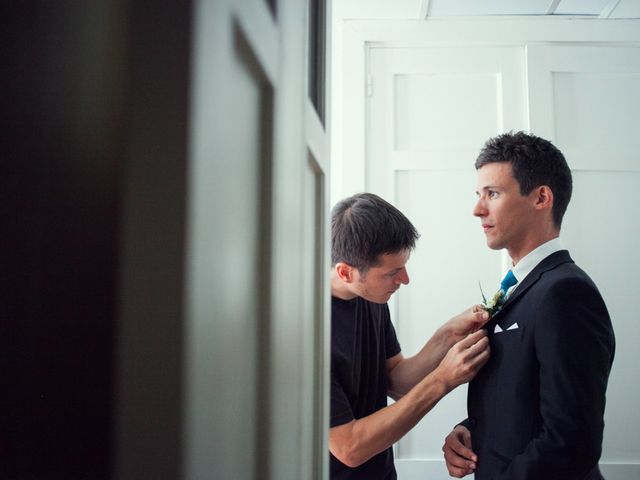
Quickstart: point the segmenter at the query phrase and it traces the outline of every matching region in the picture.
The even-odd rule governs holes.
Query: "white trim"
[[[270,83],[273,85],[277,84],[279,74],[280,46],[279,42],[280,34],[265,1],[255,0],[249,2],[240,2],[233,4],[234,12],[234,19],[240,27],[243,33],[254,52]]]
[[[430,0],[420,0],[419,10],[418,15],[418,19],[420,20],[424,20],[428,18],[430,5]]]
[[[366,76],[368,72],[368,55],[372,48],[454,47],[467,46],[507,46],[556,45],[560,43],[567,46],[640,46],[640,20],[621,20],[575,19],[540,17],[475,17],[454,19],[431,19],[427,21],[389,20],[347,20],[334,24],[334,36],[339,29],[342,36],[342,73],[334,76],[333,81],[341,88],[339,100],[332,100],[336,122],[340,127],[339,133],[333,137],[332,158],[332,201],[365,189],[366,139],[365,130],[366,108]],[[343,108],[345,99],[349,100],[349,108]]]
[[[551,15],[554,14],[557,9],[558,5],[560,4],[561,0],[552,0],[546,12],[547,15]]]
[[[504,44],[512,43],[549,42],[638,42],[640,38],[639,28],[640,19],[619,19],[607,21],[596,18],[559,18],[546,16],[521,18],[523,17],[463,17],[454,19],[432,18],[427,21],[391,20],[343,20],[343,28],[356,29],[367,42],[435,42],[455,44],[473,43]]]
[[[603,9],[599,17],[599,18],[603,19],[607,19],[610,18],[611,14],[614,12],[621,0],[610,0],[610,1]]]
[[[399,478],[429,478],[433,480],[441,480],[450,479],[445,463],[443,459],[403,459],[396,457],[395,463]],[[631,461],[600,461],[599,466],[601,471],[607,480],[632,480],[640,478],[640,463]]]
[[[329,172],[329,149],[327,143],[327,137],[324,126],[322,124],[313,105],[307,96],[305,104],[305,132],[307,145],[319,167],[325,174]]]

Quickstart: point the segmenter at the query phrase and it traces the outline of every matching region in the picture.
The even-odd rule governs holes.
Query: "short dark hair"
[[[361,273],[365,273],[371,267],[377,265],[381,254],[397,253],[403,250],[412,250],[419,235],[412,223],[395,207],[377,195],[370,193],[359,193],[343,200],[336,204],[332,211],[331,217],[332,237],[332,266],[342,261],[358,269]]]
[[[519,185],[521,195],[528,195],[533,189],[543,185],[549,186],[553,193],[554,199],[552,211],[553,219],[556,228],[560,229],[562,221],[572,194],[572,174],[563,155],[550,141],[525,132],[505,133],[490,139],[486,142],[475,163],[475,168],[479,169],[488,163],[501,162],[511,162],[513,175]]]

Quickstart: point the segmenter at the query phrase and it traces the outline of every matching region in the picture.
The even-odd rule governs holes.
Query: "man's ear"
[[[350,283],[353,281],[354,267],[346,263],[342,262],[338,262],[334,267],[337,274],[340,279],[346,283]]]
[[[539,210],[547,209],[547,208],[551,210],[553,206],[553,192],[550,187],[546,185],[542,185],[535,189],[535,208]]]

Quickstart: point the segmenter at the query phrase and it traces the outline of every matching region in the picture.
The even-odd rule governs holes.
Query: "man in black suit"
[[[458,478],[474,472],[476,480],[500,479],[591,480],[602,478],[598,467],[603,435],[606,388],[615,350],[614,334],[606,306],[594,283],[573,261],[559,238],[561,223],[571,196],[572,186],[571,173],[561,152],[547,140],[520,132],[499,135],[486,143],[475,164],[478,174],[478,199],[473,214],[480,218],[488,246],[493,249],[506,248],[513,262],[512,273],[517,283],[499,295],[498,310],[487,325],[492,354],[490,359],[468,387],[468,417],[446,437],[443,451],[450,475]]]

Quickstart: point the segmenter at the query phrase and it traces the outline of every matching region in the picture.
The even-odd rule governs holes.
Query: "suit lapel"
[[[544,273],[554,269],[558,266],[565,263],[574,263],[567,250],[560,250],[550,255],[541,261],[522,281],[508,298],[499,312],[497,312],[491,320],[493,325],[499,322],[511,305],[539,280]]]

